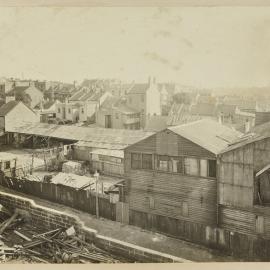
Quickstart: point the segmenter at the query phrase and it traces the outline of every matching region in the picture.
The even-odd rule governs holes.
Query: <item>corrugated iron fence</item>
[[[66,186],[40,182],[32,181],[0,176],[0,184],[5,187],[41,198],[75,208],[89,213],[95,216],[96,212],[96,197],[95,193],[88,190],[77,190],[71,187]],[[116,204],[110,202],[110,199],[108,195],[99,194],[98,196],[99,216],[115,221],[116,219]]]

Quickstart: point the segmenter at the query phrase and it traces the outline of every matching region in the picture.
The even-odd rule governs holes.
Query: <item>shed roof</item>
[[[206,119],[201,120],[182,125],[173,127],[169,127],[168,129],[181,136],[199,145],[212,153],[217,154],[231,143],[237,139],[242,133],[234,130],[226,126],[222,125],[215,121]]]
[[[54,184],[60,184],[66,186],[68,186],[79,189],[80,188],[87,185],[92,182],[94,183],[95,181],[95,179],[89,177],[77,175],[75,174],[59,173],[51,179],[51,182]]]
[[[116,149],[123,149],[128,146],[141,140],[152,135],[152,132],[147,132],[140,130],[109,129],[104,128],[82,127],[63,125],[57,125],[41,123],[22,123],[17,126],[11,127],[5,131],[10,132],[50,137],[68,140],[75,141],[83,141],[91,143],[94,145],[100,145],[100,148],[105,148],[118,147]],[[102,144],[105,147],[101,147]]]
[[[219,154],[223,154],[223,153],[231,151],[249,144],[262,140],[268,137],[257,134],[253,133],[248,133],[250,134],[245,134],[230,144],[229,145],[229,146],[221,151],[220,152]]]
[[[6,116],[9,112],[19,104],[19,101],[9,101],[9,102],[5,104],[0,107],[0,116]]]
[[[69,186],[78,189],[82,188],[90,184],[92,184],[91,186],[91,190],[95,191],[95,185],[96,181],[94,177],[82,176],[70,173],[64,173],[60,172],[55,176],[51,179],[52,183],[55,184],[60,184],[65,186]],[[110,189],[114,186],[124,181],[122,180],[124,179],[117,178],[107,177],[100,175],[99,179],[98,184],[100,187],[102,184],[105,191]],[[99,193],[101,192],[101,188],[99,187]]]

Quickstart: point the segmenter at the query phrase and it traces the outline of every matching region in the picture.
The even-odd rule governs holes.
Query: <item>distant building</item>
[[[154,132],[158,132],[167,128],[168,127],[167,123],[168,117],[166,116],[160,116],[154,115],[149,118],[146,125],[144,129],[146,131]]]
[[[141,117],[141,127],[145,127],[147,121],[151,116],[156,115],[161,115],[161,99],[157,84],[155,78],[149,78],[149,79],[148,83],[140,84],[135,83],[130,90],[127,95],[127,106],[136,110],[140,113]]]
[[[43,93],[38,88],[33,85],[29,85],[31,86],[16,86],[12,88],[12,90],[5,94],[7,99],[13,98],[18,101],[22,101],[30,107],[33,108],[40,104],[43,99]]]
[[[87,121],[93,123],[95,122],[95,116],[96,112],[102,104],[103,104],[107,97],[112,96],[109,92],[97,91],[90,90],[89,88],[83,87],[80,89],[71,96],[69,100],[69,103],[75,102],[80,104],[81,105],[79,111],[79,121],[81,122],[85,122]]]
[[[6,129],[12,129],[12,127],[25,122],[33,123],[37,123],[40,121],[39,116],[40,115],[36,113],[30,108],[22,102],[18,101],[10,101],[0,107],[0,130],[4,131],[4,133]]]
[[[223,124],[228,123],[233,123],[235,119],[236,109],[237,109],[236,105],[219,104],[216,108],[216,114],[219,121],[219,122]]]
[[[192,104],[190,111],[192,115],[200,116],[203,117],[207,117],[212,119],[216,119],[217,118],[216,109],[216,105],[213,103],[198,103],[193,105]]]
[[[139,111],[132,108],[126,105],[126,101],[114,96],[108,96],[104,102],[98,109],[96,115],[96,122],[99,126],[107,128],[122,129],[140,129],[140,115]]]
[[[77,90],[77,88],[72,84],[60,83],[52,83],[47,85],[48,89],[45,91],[44,92],[44,96],[47,100],[47,98],[51,100],[58,100],[62,102],[64,102],[70,98]]]
[[[43,101],[38,108],[34,108],[39,112],[40,116],[40,122],[45,123],[55,123],[56,117],[56,104],[59,102],[55,101]]]
[[[65,102],[67,103],[62,103],[58,102],[60,103],[56,103],[55,107],[56,111],[56,120],[60,121],[61,124],[61,120],[64,124],[65,122],[76,123],[79,121],[79,111],[82,106],[80,103],[71,103]]]

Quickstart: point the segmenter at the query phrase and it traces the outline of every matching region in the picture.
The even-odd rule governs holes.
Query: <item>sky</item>
[[[265,86],[270,85],[270,7],[172,7],[168,8],[140,7],[127,8],[113,7],[82,7],[51,8],[41,7],[19,7],[9,8],[0,7],[0,76],[27,78],[46,80],[59,80],[67,82],[80,82],[86,78],[116,78],[126,81],[134,80],[142,82],[147,80],[148,76],[155,76],[158,81],[173,81],[181,84],[202,87],[242,87]]]

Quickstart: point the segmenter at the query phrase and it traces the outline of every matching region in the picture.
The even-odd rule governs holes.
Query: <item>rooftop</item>
[[[147,90],[149,88],[149,84],[147,83],[135,83],[131,88],[128,93],[129,94],[144,94]]]
[[[7,93],[8,96],[13,95],[15,94],[13,93],[22,93],[31,86],[29,86],[29,85],[27,86],[16,86]]]
[[[215,121],[206,119],[201,120],[182,125],[173,127],[169,127],[168,129],[181,136],[197,144],[211,152],[217,154],[242,135],[242,133],[234,130],[226,126],[222,125]]]
[[[9,102],[5,104],[0,107],[0,116],[6,116],[9,112],[19,104],[19,101],[9,101]]]
[[[106,148],[111,149],[123,149],[128,146],[137,142],[152,135],[152,132],[147,132],[140,130],[111,129],[90,127],[79,127],[64,125],[57,125],[41,123],[22,123],[15,127],[11,127],[5,131],[10,132],[49,137],[74,141],[82,141],[87,142],[93,145],[92,147]]]
[[[192,115],[190,111],[190,105],[184,104],[183,103],[181,104],[174,103],[171,108],[171,109],[167,118],[167,125],[170,126],[174,126],[191,122],[202,119],[202,117],[198,115]]]

